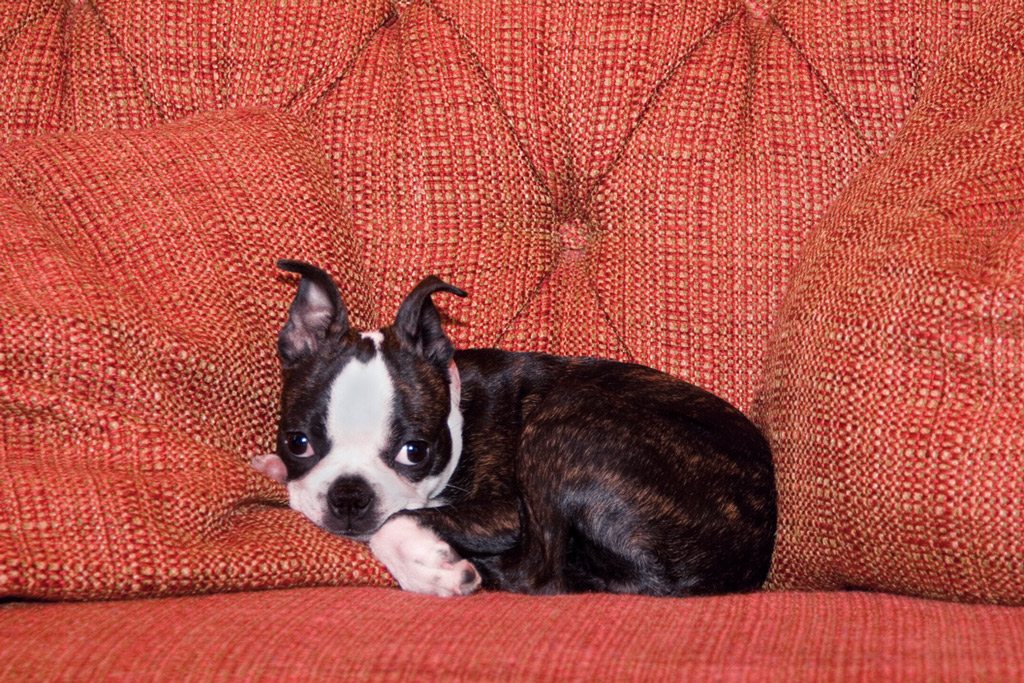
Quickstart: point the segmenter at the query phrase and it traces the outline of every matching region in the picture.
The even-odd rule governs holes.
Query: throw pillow
[[[131,132],[100,132],[44,137],[0,149],[0,407],[0,598],[107,599],[321,584],[391,584],[390,578],[362,545],[324,533],[287,508],[283,489],[249,467],[251,457],[274,449],[279,381],[275,342],[297,282],[276,271],[277,258],[302,258],[319,263],[341,277],[357,323],[371,312],[360,246],[336,202],[332,181],[316,140],[294,119],[268,111],[242,110],[203,115],[179,123]]]

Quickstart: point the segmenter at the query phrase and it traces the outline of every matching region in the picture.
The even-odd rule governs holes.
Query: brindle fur
[[[402,511],[430,527],[479,570],[485,588],[530,593],[605,591],[660,595],[688,595],[753,590],[765,581],[771,559],[776,525],[774,474],[769,446],[755,426],[730,404],[702,389],[647,367],[610,361],[483,349],[454,352],[429,296],[438,291],[465,293],[433,277],[425,279],[404,302],[394,325],[383,329],[380,348],[392,375],[403,421],[394,434],[395,448],[411,435],[431,442],[436,455],[429,472],[440,472],[451,456],[451,442],[445,422],[450,390],[447,366],[453,357],[462,378],[463,448],[457,469],[434,507]],[[301,413],[342,364],[374,352],[371,344],[348,328],[347,315],[335,285],[325,273],[305,264],[283,261],[282,266],[328,287],[333,312],[311,311],[318,327],[287,337],[283,329],[280,345],[286,389],[282,399],[282,414]],[[291,479],[302,474],[300,467],[281,449]],[[300,296],[292,306],[292,316],[302,314]]]

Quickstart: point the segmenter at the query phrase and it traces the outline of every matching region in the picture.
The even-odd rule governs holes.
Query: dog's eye
[[[396,459],[397,463],[407,466],[414,466],[422,463],[430,456],[430,447],[425,441],[410,441],[402,447]]]
[[[306,434],[299,432],[288,432],[286,435],[286,445],[290,453],[297,457],[309,457],[314,454],[313,449]]]

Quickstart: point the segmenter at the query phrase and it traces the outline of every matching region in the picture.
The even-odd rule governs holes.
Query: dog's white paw
[[[385,566],[404,590],[439,596],[467,595],[477,590],[482,582],[479,573],[469,561],[460,558],[447,543],[442,540],[430,529],[421,525],[413,517],[401,515],[388,520],[370,539],[369,545],[372,552]]]

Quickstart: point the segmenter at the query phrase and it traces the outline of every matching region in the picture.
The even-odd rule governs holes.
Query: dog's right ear
[[[295,364],[315,352],[327,339],[339,337],[349,329],[348,315],[336,284],[326,272],[312,265],[300,261],[280,260],[277,264],[280,269],[302,275],[298,290],[289,310],[288,321],[280,331],[278,341],[278,350],[282,363],[286,366]]]

